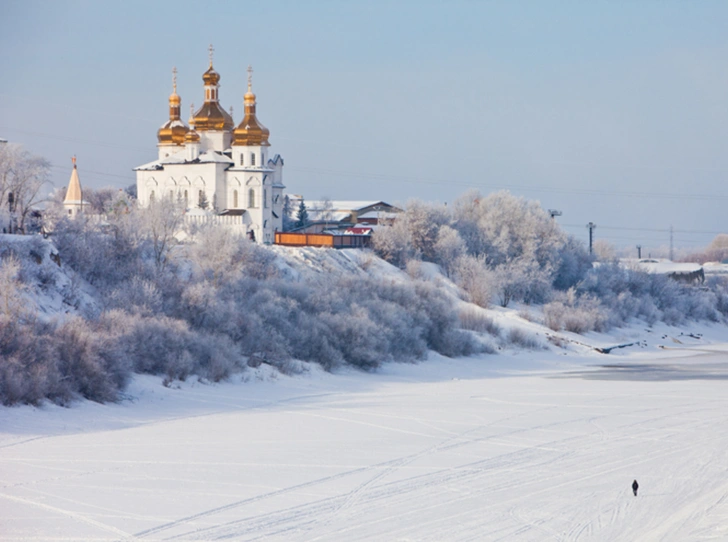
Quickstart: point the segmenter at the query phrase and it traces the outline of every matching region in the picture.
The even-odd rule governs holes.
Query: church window
[[[170,200],[173,200],[174,198],[174,194],[173,190],[170,190],[169,193]]]
[[[155,198],[155,193],[153,189],[150,193],[149,198],[150,202],[154,202]]]
[[[267,193],[267,189],[264,189],[263,192],[263,204],[266,209],[268,206]]]
[[[238,192],[239,191],[235,190],[233,192],[233,208],[237,208],[238,206]]]
[[[251,165],[254,166],[255,166],[255,154],[253,153],[251,153]]]
[[[184,190],[184,202],[186,206],[188,203],[188,191],[186,190]]]
[[[72,209],[69,209],[68,212],[68,214],[72,216],[73,212],[72,214]]]
[[[251,208],[255,208],[255,190],[251,188],[248,192],[248,207]]]
[[[241,153],[240,156],[240,165],[243,166],[244,164],[244,153]]]

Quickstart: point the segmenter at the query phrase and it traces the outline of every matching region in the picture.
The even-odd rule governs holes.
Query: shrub
[[[519,328],[511,328],[506,335],[506,339],[507,343],[524,349],[535,350],[542,350],[546,348],[541,341],[536,336],[525,331]]]
[[[459,311],[458,315],[461,328],[481,333],[487,333],[495,337],[499,337],[502,330],[500,326],[494,322],[492,318],[480,311],[471,307],[467,307]]]

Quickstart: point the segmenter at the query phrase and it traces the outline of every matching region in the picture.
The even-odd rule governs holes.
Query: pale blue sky
[[[271,131],[272,150],[285,157],[284,179],[288,192],[318,198],[380,200],[401,204],[412,198],[451,202],[472,187],[487,192],[503,188],[563,212],[560,223],[586,241],[586,222],[596,222],[596,236],[624,246],[643,245],[643,253],[669,242],[668,228],[674,225],[676,246],[702,245],[727,228],[728,183],[728,1],[566,1],[358,2],[331,1],[285,2],[4,1],[0,25],[0,135],[52,160],[54,185],[64,186],[70,173],[70,156],[76,153],[83,185],[124,187],[134,182],[133,167],[156,158],[156,130],[166,119],[172,67],[177,66],[184,119],[192,102],[200,106],[208,43],[215,46],[215,67],[221,75],[220,102],[240,119],[247,64],[253,64],[259,118]]]

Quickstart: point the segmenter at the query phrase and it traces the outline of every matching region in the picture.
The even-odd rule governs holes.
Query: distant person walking
[[[639,485],[637,481],[635,479],[632,484],[632,489],[635,497],[636,496],[637,496]]]

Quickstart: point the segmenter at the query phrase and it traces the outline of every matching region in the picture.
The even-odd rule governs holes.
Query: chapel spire
[[[82,210],[83,201],[82,196],[82,191],[78,174],[76,162],[76,157],[75,154],[72,158],[73,167],[68,186],[66,195],[63,204],[69,216],[74,217]]]
[[[188,128],[181,119],[180,113],[181,105],[181,99],[177,92],[177,70],[175,66],[172,71],[172,76],[173,89],[172,93],[169,97],[169,119],[158,131],[158,140],[159,144],[164,146],[171,145],[180,145],[184,143],[185,134],[187,133]]]
[[[244,97],[244,117],[233,133],[233,140],[232,144],[238,146],[269,146],[269,130],[258,121],[256,114],[256,96],[252,91],[252,76],[253,70],[250,64],[247,69],[248,75],[248,89]]]

